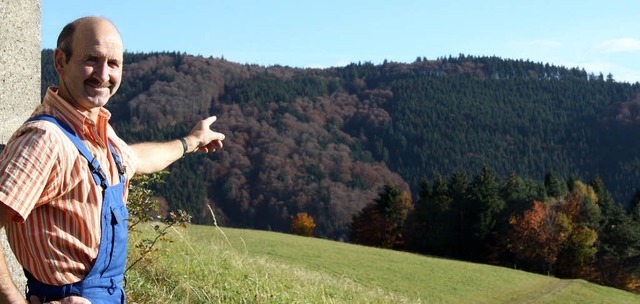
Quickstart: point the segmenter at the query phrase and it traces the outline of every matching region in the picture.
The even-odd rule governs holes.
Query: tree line
[[[439,175],[432,180],[422,179],[419,198],[412,203],[410,195],[397,186],[387,185],[381,188],[377,198],[354,216],[350,228],[350,241],[360,244],[503,266],[567,278],[580,278],[601,284],[638,292],[640,288],[640,189],[636,190],[627,210],[614,202],[599,177],[586,184],[572,177],[563,180],[552,172],[546,174],[543,182],[523,179],[514,173],[500,179],[490,167],[485,166],[471,179],[463,171],[456,171],[447,177]]]

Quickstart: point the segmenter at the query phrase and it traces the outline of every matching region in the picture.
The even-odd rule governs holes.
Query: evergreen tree
[[[430,227],[428,223],[428,205],[431,198],[431,186],[429,180],[425,178],[423,178],[420,183],[420,194],[418,199],[414,204],[414,208],[408,216],[404,231],[406,249],[415,252],[426,253],[427,243]]]
[[[444,256],[451,256],[453,245],[455,241],[453,232],[455,227],[455,214],[452,209],[453,201],[446,179],[439,174],[434,181],[431,193],[431,198],[426,206],[427,212],[427,221],[429,228],[428,232],[426,253]]]
[[[404,240],[402,234],[405,222],[413,207],[411,198],[407,193],[402,191],[399,186],[387,184],[383,186],[374,202],[366,206],[358,215],[353,217],[352,223],[350,229],[350,236],[352,241],[360,244],[385,248],[401,249],[404,245]]]
[[[404,244],[404,240],[402,236],[404,225],[408,215],[413,208],[412,200],[409,194],[401,190],[399,186],[395,185],[386,184],[379,193],[379,197],[374,201],[382,212],[385,218],[390,225],[390,229],[387,232],[387,236],[383,245],[384,248],[402,248]]]
[[[496,219],[506,205],[500,196],[499,188],[494,171],[489,167],[485,165],[475,177],[469,189],[469,210],[471,213],[471,238],[473,242],[473,249],[471,253],[474,260],[483,261],[487,259],[490,252],[497,244],[495,235]]]
[[[513,171],[507,178],[500,190],[500,194],[505,202],[506,219],[512,215],[517,214],[521,214],[530,208],[535,200],[542,200],[543,198],[537,191],[537,187],[534,182],[527,183]]]
[[[455,243],[453,256],[460,258],[466,256],[466,253],[470,252],[471,248],[470,228],[471,224],[471,214],[468,210],[469,203],[468,196],[468,192],[469,182],[464,172],[460,170],[456,170],[451,176],[448,183],[450,193],[453,200],[452,205],[452,224],[454,225],[453,236]]]
[[[640,222],[640,187],[635,189],[636,190],[628,205],[633,220],[637,222]]]
[[[546,191],[547,196],[557,198],[561,197],[567,193],[567,189],[566,184],[559,179],[554,172],[548,172],[544,178],[544,183]]]
[[[597,177],[590,183],[594,189],[598,196],[598,204],[601,210],[601,220],[598,232],[597,249],[597,261],[596,266],[600,275],[600,280],[609,286],[613,286],[619,288],[626,288],[629,278],[640,277],[640,222],[636,221],[627,213],[623,207],[617,204],[612,200],[610,195],[605,189],[605,185],[601,178]]]
[[[621,206],[615,205],[607,205],[603,211],[603,216],[606,224],[601,227],[598,243],[598,267],[603,281],[608,285],[620,288],[625,288],[631,278],[640,276],[640,224],[627,214]]]

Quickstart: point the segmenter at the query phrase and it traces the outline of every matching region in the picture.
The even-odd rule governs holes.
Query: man
[[[120,86],[123,63],[123,43],[117,30],[111,22],[97,17],[85,17],[68,24],[61,32],[54,55],[55,68],[59,76],[59,88],[49,88],[41,105],[35,110],[31,118],[12,136],[0,157],[0,227],[6,227],[9,242],[28,279],[26,298],[10,279],[0,246],[0,303],[40,303],[54,301],[58,303],[125,303],[125,297],[122,284],[125,264],[128,214],[124,205],[127,195],[127,181],[136,173],[152,173],[163,169],[189,152],[212,152],[222,147],[223,134],[211,131],[209,126],[217,119],[212,116],[199,122],[186,137],[162,143],[142,143],[129,146],[118,138],[108,122],[111,114],[103,107]]]

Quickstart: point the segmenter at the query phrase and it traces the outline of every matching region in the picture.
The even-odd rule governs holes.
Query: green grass
[[[152,264],[140,264],[127,273],[128,281],[127,290],[131,303],[373,303],[640,303],[640,295],[597,285],[581,280],[563,280],[506,268],[476,264],[366,247],[325,240],[270,232],[193,225],[186,229],[179,229],[171,233],[172,243],[162,243]],[[132,243],[139,236],[132,235]]]

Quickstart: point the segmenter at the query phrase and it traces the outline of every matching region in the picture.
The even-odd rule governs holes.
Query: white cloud
[[[631,38],[622,38],[620,39],[604,41],[598,44],[595,48],[599,51],[605,53],[612,53],[635,52],[640,52],[640,40]]]

